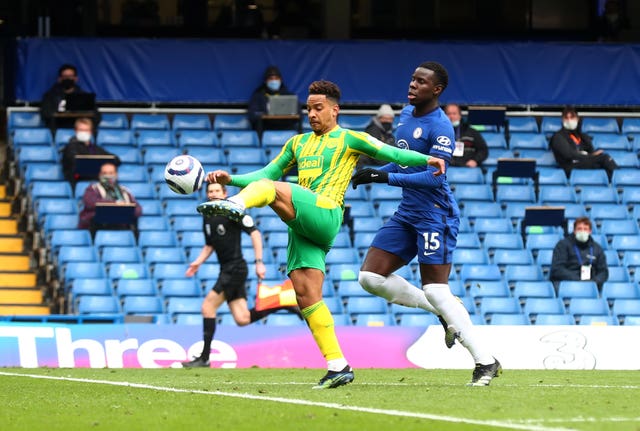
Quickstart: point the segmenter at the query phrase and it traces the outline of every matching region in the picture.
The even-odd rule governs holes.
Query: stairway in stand
[[[0,185],[0,316],[21,315],[50,315],[50,310],[43,300],[43,293],[38,284],[38,278],[32,263],[32,255],[28,253],[25,244],[26,235],[19,231],[18,219],[12,212],[12,200],[7,195],[6,185]]]

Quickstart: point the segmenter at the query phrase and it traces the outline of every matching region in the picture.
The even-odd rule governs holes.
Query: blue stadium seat
[[[563,302],[560,298],[552,297],[528,297],[525,302],[524,307],[524,313],[530,316],[532,315],[549,314],[565,314],[565,307]]]
[[[160,293],[165,298],[178,296],[195,297],[202,297],[202,289],[199,283],[193,278],[175,278],[173,279],[164,279],[161,284]]]
[[[34,181],[29,184],[28,189],[31,199],[34,200],[44,197],[67,198],[73,198],[73,193],[68,182],[64,181]]]
[[[538,169],[539,175],[539,185],[557,185],[564,186],[568,185],[568,180],[565,173],[563,169],[552,167],[541,167]]]
[[[490,201],[467,201],[462,206],[462,215],[468,218],[472,219],[478,217],[483,217],[487,218],[491,217],[495,218],[499,218],[503,217],[502,209],[499,203]]]
[[[482,171],[480,168],[476,168],[460,167],[451,166],[447,169],[446,174],[447,180],[450,185],[454,186],[458,184],[484,184],[484,179]]]
[[[122,185],[130,191],[133,196],[137,199],[156,199],[157,195],[155,187],[152,183],[148,182],[128,182]]]
[[[201,314],[183,313],[179,313],[175,315],[175,324],[180,325],[197,325],[202,326],[202,318]]]
[[[46,236],[49,241],[53,231],[60,230],[64,230],[77,225],[78,221],[78,216],[74,214],[49,214],[45,219],[43,225],[43,230]]]
[[[115,262],[114,262],[109,265],[108,272],[108,278],[113,281],[124,279],[144,279],[149,278],[149,273],[147,265],[144,263]]]
[[[140,151],[137,147],[130,145],[117,145],[109,144],[102,147],[107,151],[117,156],[120,160],[130,164],[140,164],[144,161]]]
[[[253,130],[226,130],[221,133],[220,140],[220,146],[226,150],[230,150],[234,148],[259,147],[260,144],[257,132]]]
[[[101,255],[101,261],[106,264],[113,262],[126,262],[135,263],[142,262],[142,256],[138,247],[134,245],[135,246],[106,246],[102,248]]]
[[[569,314],[560,314],[544,313],[536,315],[535,324],[538,325],[575,325],[575,319]]]
[[[530,319],[524,314],[520,313],[515,314],[505,313],[495,313],[491,315],[490,324],[493,325],[530,325],[531,323]]]
[[[196,158],[204,166],[211,166],[217,168],[224,168],[228,164],[227,157],[222,149],[216,148],[207,147],[201,146],[203,147],[190,147],[186,148],[186,153]]]
[[[203,218],[199,215],[195,215],[191,216],[185,216],[177,217],[172,221],[173,230],[179,233],[186,232],[198,232],[202,233],[203,229]]]
[[[229,151],[227,155],[228,162],[232,166],[239,165],[266,164],[266,160],[263,149],[259,148],[234,148]]]
[[[544,274],[548,274],[550,267],[552,263],[553,249],[546,248],[544,249],[538,249],[536,253],[537,253],[535,261],[542,269]]]
[[[25,146],[41,145],[44,146],[51,146],[54,141],[50,130],[46,128],[21,128],[14,131],[12,142],[14,148],[19,148]]]
[[[56,252],[54,257],[54,261],[59,267],[59,269],[62,273],[62,267],[70,262],[95,262],[99,260],[95,248],[91,246],[62,245]]]
[[[148,247],[174,247],[178,246],[178,240],[177,236],[174,231],[163,232],[161,231],[145,231],[139,233],[138,242],[139,246],[144,249]]]
[[[616,150],[627,151],[631,150],[631,146],[627,137],[628,136],[618,134],[610,133],[598,133],[593,135],[593,144],[595,148],[604,150],[608,152],[610,150]]]
[[[629,206],[635,206],[640,203],[640,187],[625,187],[622,192],[621,201],[624,205]]]
[[[158,215],[150,216],[143,215],[138,218],[137,228],[140,232],[150,230],[155,230],[166,231],[170,229],[169,222],[165,216]]]
[[[472,283],[469,289],[469,295],[476,300],[486,297],[509,297],[510,293],[508,285],[502,280],[486,280]]]
[[[485,296],[487,297],[482,297],[479,308],[480,313],[485,319],[490,318],[491,315],[495,313],[514,314],[520,314],[522,311],[519,301],[515,298],[511,297],[499,297]]]
[[[17,148],[16,155],[21,172],[25,171],[26,167],[32,164],[49,164],[58,162],[58,154],[55,148],[50,145],[29,145]]]
[[[486,184],[457,184],[454,191],[454,196],[458,202],[479,201],[493,201],[493,193],[490,185]]]
[[[287,140],[297,134],[297,131],[293,130],[265,130],[262,135],[262,146],[266,148],[274,148],[274,149],[283,147]]]
[[[120,298],[131,295],[140,296],[144,295],[151,296],[157,296],[158,291],[154,280],[147,278],[132,279],[120,278],[117,283],[116,293]]]
[[[193,198],[193,196],[186,196],[183,198],[179,198],[183,195],[176,195],[175,199],[165,199],[164,204],[165,208],[164,209],[165,215],[170,218],[175,218],[181,216],[192,216],[197,213],[196,208],[199,202]]]
[[[345,263],[343,264],[360,263],[360,258],[357,252],[354,248],[348,247],[332,247],[328,254],[326,256],[326,264],[329,265]]]
[[[457,237],[457,248],[478,248],[483,247],[478,236],[474,231],[469,233],[459,233]]]
[[[351,200],[347,202],[346,207],[350,208],[349,209],[349,216],[352,217],[368,218],[375,217],[375,211],[372,204],[367,201],[363,201]]]
[[[533,149],[546,150],[548,147],[548,143],[544,135],[537,133],[532,133],[518,132],[516,133],[512,133],[509,144],[509,148],[513,151],[524,149]]]
[[[157,280],[176,279],[184,279],[187,266],[185,263],[165,263],[161,265],[155,265],[153,269],[153,278]],[[205,268],[206,264],[203,264],[197,273],[198,277],[204,278],[205,274],[207,271]],[[218,276],[218,272],[215,272],[214,278]]]
[[[615,235],[639,235],[640,233],[637,222],[631,219],[620,220],[610,219],[602,220],[601,226],[599,227],[599,231],[604,233],[608,237]]]
[[[618,319],[614,316],[607,314],[601,315],[584,315],[580,316],[579,321],[580,325],[605,326],[615,326],[619,325]]]
[[[39,163],[27,166],[24,175],[25,184],[29,184],[35,181],[59,181],[64,180],[61,165],[55,161],[51,163]]]
[[[90,233],[86,230],[70,229],[61,229],[53,232],[49,242],[51,248],[55,253],[62,246],[92,246],[92,241]]]
[[[546,234],[528,234],[526,237],[526,248],[532,250],[549,249],[553,249],[558,242],[562,239],[562,235],[555,233],[548,233]]]
[[[640,251],[636,250],[626,250],[622,259],[622,265],[630,270],[635,273],[636,272],[636,268],[640,267]],[[607,257],[607,264],[612,266],[616,262],[610,262],[609,254]],[[617,250],[612,250],[612,253],[618,258],[618,254]],[[620,265],[620,263],[617,264]]]
[[[546,135],[549,136],[558,131],[562,128],[562,121],[560,116],[555,117],[542,117],[541,126],[541,132]]]
[[[38,128],[43,127],[43,123],[39,112],[19,112],[11,112],[8,119],[8,127],[9,131],[14,131],[14,129],[23,128]]]
[[[101,146],[110,145],[121,145],[130,146],[134,144],[133,134],[131,130],[125,129],[100,129],[97,135],[96,141],[97,145]]]
[[[574,297],[569,300],[568,312],[575,316],[579,316],[587,314],[598,315],[609,314],[609,307],[606,301],[601,298],[580,298]]]
[[[640,118],[623,118],[622,121],[622,131],[621,129],[622,134],[625,134],[632,137],[640,133]]]
[[[71,288],[69,291],[70,296],[69,301],[73,312],[75,310],[77,303],[77,299],[85,295],[97,295],[112,296],[114,293],[113,289],[107,278],[75,278],[71,284]]]
[[[385,313],[360,313],[355,316],[355,326],[368,326],[372,327],[391,326],[395,325],[395,321],[392,315]]]
[[[640,250],[640,235],[615,235],[612,239],[611,243],[611,247],[619,252],[636,251]]]
[[[133,113],[131,120],[131,124],[130,126],[131,130],[135,131],[143,129],[170,129],[170,124],[168,118],[166,114],[153,114]]]
[[[588,134],[595,133],[618,133],[620,132],[616,118],[608,118],[592,117],[586,116],[582,118],[582,122],[581,131]]]
[[[601,169],[572,169],[570,173],[569,182],[571,186],[597,185],[604,186],[608,186],[609,182],[607,174],[605,170]]]
[[[507,150],[507,143],[504,134],[499,132],[483,132],[482,135],[490,151],[493,149],[500,150]]]
[[[399,315],[398,325],[408,327],[427,327],[433,325],[439,325],[440,323],[435,315],[428,313],[424,313],[418,314],[403,314]]]
[[[156,145],[152,146],[148,146],[144,147],[143,161],[146,166],[157,164],[164,166],[172,159],[181,153],[179,149],[174,147],[164,146],[159,146]]]
[[[201,146],[206,148],[219,147],[219,140],[216,132],[207,130],[182,130],[176,134],[176,139],[180,147],[187,147],[191,148]]]
[[[244,114],[216,114],[214,118],[213,125],[213,129],[218,131],[231,130],[251,130],[251,125],[246,115]]]
[[[522,301],[528,301],[529,298],[555,298],[555,290],[551,281],[545,280],[539,281],[516,281],[514,285],[513,296]]]
[[[279,312],[268,315],[265,324],[268,326],[306,326],[306,322],[298,317],[297,315],[289,313],[284,314]]]
[[[134,136],[136,140],[138,147],[142,148],[150,146],[174,146],[175,144],[174,137],[173,133],[168,130],[144,129],[135,132]]]
[[[483,245],[485,249],[491,253],[491,251],[498,248],[507,249],[521,249],[524,247],[522,237],[520,234],[514,233],[495,233],[491,232],[487,233],[483,241]]]
[[[624,325],[640,325],[640,315],[629,315],[624,317]]]
[[[372,115],[360,114],[351,114],[341,113],[338,118],[338,123],[342,128],[349,129],[357,131],[364,131],[372,119]]]
[[[197,130],[210,130],[212,127],[211,120],[207,114],[174,114],[172,124],[172,129],[175,131],[180,131],[184,129]]]
[[[620,169],[635,169],[639,167],[640,163],[637,152],[636,151],[618,150],[607,150],[607,153],[615,160],[618,165]]]
[[[166,311],[172,316],[178,313],[186,313],[201,314],[202,299],[195,297],[170,297],[167,302]]]
[[[101,113],[101,120],[98,126],[99,130],[104,129],[129,129],[129,121],[125,113]]]
[[[597,222],[601,222],[608,219],[613,220],[617,220],[619,221],[629,219],[630,217],[629,213],[626,207],[622,206],[614,206],[607,204],[592,204],[589,213],[591,219]]]
[[[183,247],[196,247],[200,248],[205,245],[205,238],[202,232],[194,231],[186,231],[179,234],[180,244]],[[248,236],[245,237],[249,238]]]
[[[609,249],[605,249],[604,252],[608,266],[622,266],[622,261],[621,261],[619,256],[617,250]],[[627,267],[627,264],[623,266]],[[630,265],[633,266],[637,266],[635,265]]]
[[[574,298],[598,298],[598,291],[596,283],[593,281],[573,281],[565,280],[558,283],[558,297],[567,300]]]
[[[485,217],[477,217],[473,224],[473,230],[477,233],[481,235],[489,233],[513,233],[513,228],[512,224],[510,220],[505,218]]]
[[[453,252],[453,256],[452,260],[454,265],[458,267],[465,264],[489,264],[489,258],[488,254],[484,249],[478,248],[456,248]]]
[[[62,150],[68,144],[71,138],[75,136],[75,130],[67,128],[60,128],[55,131],[54,139],[54,143],[57,149]]]
[[[350,297],[346,305],[347,312],[352,315],[371,313],[387,313],[388,306],[386,300],[379,297],[369,295],[371,296],[364,296]]]
[[[118,169],[118,181],[124,184],[127,184],[131,182],[148,182],[150,178],[147,170],[144,166],[140,165],[126,163],[121,165]]]
[[[621,320],[627,316],[640,316],[640,299],[618,299],[614,301],[612,309],[612,314],[616,316]]]
[[[106,276],[104,265],[98,262],[70,262],[65,266],[63,277],[65,285],[71,286],[71,283],[78,278],[105,278]]]
[[[612,185],[620,189],[627,186],[638,186],[640,183],[640,170],[628,168],[618,169],[613,172],[612,179]]]
[[[622,266],[612,266],[610,264],[608,270],[609,274],[608,281],[615,282],[627,282],[631,281],[631,276],[630,278],[629,272],[627,268]]]
[[[334,264],[330,266],[329,270],[328,275],[332,281],[337,282],[344,280],[357,280],[358,278],[360,264],[344,264]]]
[[[495,249],[493,252],[493,262],[501,267],[508,265],[532,265],[534,262],[533,255],[529,249]]]
[[[501,280],[501,274],[498,266],[494,264],[463,264],[460,270],[460,279],[465,285],[472,282],[497,280]]]
[[[596,203],[601,203],[616,204],[620,201],[616,189],[615,188],[604,186],[582,186],[581,189],[579,199],[581,203],[587,206]]]
[[[34,207],[37,220],[39,225],[42,225],[43,220],[49,215],[54,214],[78,214],[77,204],[75,199],[63,198],[40,198],[35,203]]]
[[[398,187],[388,187],[388,185],[374,183],[370,185],[370,191],[369,193],[371,201],[375,203],[379,201],[385,201],[387,200],[396,201],[396,205],[402,196],[402,189]]]
[[[84,295],[78,301],[78,305],[77,310],[78,314],[116,314],[121,313],[120,303],[115,296],[93,295]]]
[[[525,132],[530,133],[538,133],[538,125],[535,117],[531,116],[526,116],[522,117],[508,117],[509,125],[509,132],[512,133],[516,132],[517,133]]]
[[[164,307],[160,298],[156,296],[145,296],[128,295],[123,298],[122,303],[122,310],[124,314],[136,314],[140,315],[149,314],[155,314],[164,313]]]
[[[542,271],[540,267],[536,265],[509,265],[505,267],[504,278],[510,286],[514,286],[516,281],[543,281],[543,276]]]
[[[533,188],[529,185],[502,185],[497,188],[496,197],[496,201],[504,205],[510,202],[528,202],[532,204],[536,202],[536,197]]]

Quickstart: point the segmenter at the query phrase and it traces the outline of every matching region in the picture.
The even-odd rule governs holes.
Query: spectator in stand
[[[56,113],[62,112],[66,112],[66,101],[65,97],[70,94],[82,94],[87,92],[78,85],[78,80],[77,69],[74,65],[68,64],[64,64],[59,68],[57,81],[52,86],[43,96],[41,103],[40,110],[41,116],[46,126],[54,131],[58,128],[73,127],[74,122],[74,118],[67,118],[63,119],[54,117]],[[96,111],[95,116],[96,122],[98,118]]]
[[[116,165],[120,165],[120,159],[116,156],[95,144],[93,137],[93,121],[89,118],[78,118],[74,123],[75,135],[70,139],[68,144],[64,147],[63,152],[62,165],[65,178],[74,187],[76,182],[82,179],[88,179],[82,177],[75,173],[76,155],[110,155],[115,157],[114,161]],[[95,179],[95,177],[90,177],[89,179]]]
[[[118,230],[131,229],[136,232],[136,225],[108,224],[100,224],[94,223],[94,217],[96,213],[96,204],[101,202],[106,203],[113,203],[121,205],[135,204],[135,220],[142,214],[142,208],[133,195],[127,188],[118,183],[117,172],[117,166],[113,163],[106,163],[101,166],[99,174],[99,181],[87,187],[82,198],[83,208],[79,216],[78,229],[89,229],[93,236],[98,229],[105,229]]]
[[[254,130],[261,134],[262,130],[266,129],[277,130],[299,130],[299,119],[274,119],[264,120],[262,116],[267,114],[267,108],[269,97],[276,95],[294,95],[283,82],[282,75],[278,67],[274,66],[268,66],[265,71],[263,77],[263,81],[260,86],[256,88],[251,96],[248,107],[248,116]]]
[[[462,121],[461,110],[460,106],[456,104],[449,104],[445,106],[445,112],[454,127],[455,139],[455,147],[451,162],[451,166],[462,167],[480,167],[483,161],[487,159],[488,155],[488,147],[481,133],[476,130],[467,123]]]
[[[377,112],[365,130],[365,132],[385,143],[390,145],[395,146],[395,137],[393,133],[393,122],[395,114],[391,106],[387,104],[383,104],[379,108]],[[363,154],[358,161],[356,167],[357,171],[366,166],[382,166],[388,162],[377,160]]]
[[[562,128],[551,137],[550,146],[556,161],[560,167],[564,169],[568,179],[572,169],[596,169],[601,168],[606,170],[610,182],[614,171],[618,166],[611,156],[600,149],[595,149],[593,145],[591,136],[579,131],[579,117],[575,108],[571,106],[566,106],[562,112]]]
[[[574,222],[572,234],[565,237],[556,244],[553,252],[550,273],[550,279],[557,287],[560,281],[567,280],[590,280],[595,281],[600,289],[608,277],[608,268],[605,254],[602,248],[592,237],[592,221],[587,217],[578,217]]]

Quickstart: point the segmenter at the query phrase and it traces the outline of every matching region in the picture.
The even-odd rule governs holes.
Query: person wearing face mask
[[[395,146],[395,137],[393,133],[393,122],[395,114],[391,106],[387,104],[383,104],[379,108],[376,114],[366,128],[365,132],[379,140],[389,145]],[[387,163],[387,162],[377,160],[364,155],[359,158],[356,168],[358,170],[366,166],[381,166]]]
[[[564,280],[585,281],[589,280],[597,282],[599,289],[608,278],[608,268],[605,254],[602,248],[592,237],[592,221],[587,217],[579,217],[573,222],[573,233],[560,240],[556,245],[553,252],[550,273],[550,279],[557,288],[559,282]]]
[[[95,144],[93,137],[93,121],[89,118],[83,118],[76,119],[74,126],[75,134],[70,140],[68,144],[64,147],[62,161],[64,175],[66,180],[70,182],[71,186],[75,187],[76,182],[83,179],[95,179],[95,176],[90,178],[83,178],[75,173],[76,155],[109,155],[114,156],[116,165],[120,165],[120,159],[116,156]]]
[[[451,162],[451,166],[462,167],[479,167],[488,156],[488,147],[482,135],[468,124],[462,121],[461,110],[459,105],[451,103],[445,106],[445,113],[451,122],[454,128],[455,138],[455,146]]]
[[[113,163],[106,163],[101,166],[97,182],[90,185],[86,188],[82,198],[83,209],[80,213],[79,218],[78,229],[89,229],[93,236],[98,229],[131,229],[135,230],[135,226],[114,224],[102,225],[97,225],[93,221],[96,211],[96,204],[99,202],[106,202],[124,204],[135,204],[135,218],[137,219],[142,213],[142,208],[133,195],[127,188],[118,183],[117,170],[117,166]]]
[[[618,166],[610,155],[599,149],[595,149],[593,145],[591,136],[579,131],[579,117],[574,107],[568,106],[562,110],[562,129],[555,133],[552,137],[550,143],[550,147],[559,166],[566,171],[565,172],[568,179],[572,169],[605,169],[610,182],[614,171]]]
[[[268,66],[265,71],[263,77],[263,82],[254,91],[251,96],[248,106],[248,116],[253,129],[261,133],[263,129],[278,130],[299,130],[299,120],[279,119],[262,119],[267,112],[267,107],[270,96],[277,95],[294,95],[283,82],[282,75],[278,67],[274,66]]]
[[[77,69],[74,65],[68,64],[63,64],[58,71],[58,77],[56,81],[48,91],[44,94],[41,102],[40,111],[42,119],[46,126],[54,132],[58,128],[73,127],[74,118],[56,118],[54,114],[66,111],[66,95],[74,93],[80,94],[87,93],[78,83]]]

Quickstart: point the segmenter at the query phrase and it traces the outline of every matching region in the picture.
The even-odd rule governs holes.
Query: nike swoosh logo
[[[433,255],[437,253],[435,252],[424,252],[424,255],[427,256]]]
[[[372,179],[373,178],[378,177],[378,174],[371,174]]]

